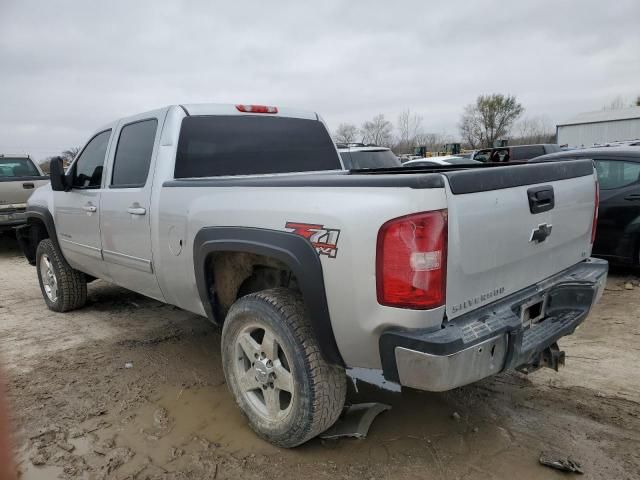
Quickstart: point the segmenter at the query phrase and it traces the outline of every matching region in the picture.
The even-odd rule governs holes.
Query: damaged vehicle
[[[510,369],[558,368],[565,360],[556,342],[582,323],[603,292],[607,274],[607,261],[590,258],[596,225],[598,188],[592,160],[520,165],[450,166],[346,170],[324,123],[316,113],[262,105],[176,105],[114,121],[95,132],[66,172],[59,158],[51,162],[51,185],[39,188],[27,203],[28,224],[19,229],[19,239],[28,261],[35,265],[45,304],[58,313],[83,307],[89,281],[99,278],[203,316],[222,327],[222,364],[229,389],[254,430],[276,446],[295,447],[328,429],[342,413],[346,394],[346,368],[355,367],[381,370],[387,380],[428,392],[449,390]]]

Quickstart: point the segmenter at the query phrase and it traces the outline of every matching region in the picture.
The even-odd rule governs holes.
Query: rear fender
[[[322,265],[314,247],[305,239],[292,233],[266,229],[242,227],[206,227],[199,231],[194,240],[194,268],[198,292],[207,316],[216,323],[221,323],[215,319],[215,299],[211,293],[212,279],[207,267],[209,257],[216,252],[246,252],[273,258],[287,265],[297,279],[309,316],[315,334],[325,359],[332,364],[344,365],[336,343],[331,324],[324,284]]]

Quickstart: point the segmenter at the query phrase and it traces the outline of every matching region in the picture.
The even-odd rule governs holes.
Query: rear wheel
[[[346,377],[343,369],[329,364],[322,357],[308,320],[301,296],[285,288],[274,288],[242,297],[232,306],[225,321],[222,336],[223,366],[228,386],[253,429],[262,437],[274,444],[283,447],[292,447],[302,444],[330,427],[337,419],[343,409],[346,393]]]
[[[50,239],[45,239],[38,244],[36,255],[36,266],[40,285],[43,297],[49,309],[59,312],[64,312],[82,307],[86,303],[87,291],[85,274],[70,267],[62,257]]]

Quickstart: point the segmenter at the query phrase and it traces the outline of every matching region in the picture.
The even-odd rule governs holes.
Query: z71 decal
[[[339,229],[331,229],[319,224],[313,224],[293,222],[287,222],[285,228],[292,233],[299,235],[310,241],[317,251],[318,255],[324,255],[334,259],[337,255],[337,245],[340,233]]]

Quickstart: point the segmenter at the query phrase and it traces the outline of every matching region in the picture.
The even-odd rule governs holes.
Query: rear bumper
[[[504,370],[520,367],[533,363],[543,351],[555,343],[559,338],[571,334],[587,316],[592,306],[600,299],[605,287],[609,263],[603,260],[591,258],[537,284],[443,324],[443,328],[436,330],[387,330],[381,335],[379,343],[383,372],[386,379],[409,387],[430,391],[444,391],[474,382]],[[530,305],[542,305],[541,320],[531,323],[522,312]]]
[[[9,210],[11,211],[4,210],[0,210],[0,230],[6,230],[26,223],[27,219],[25,210]]]

